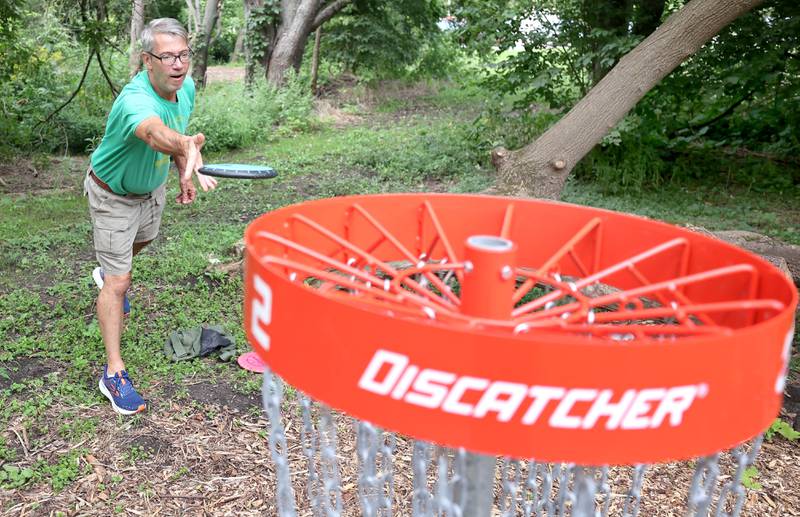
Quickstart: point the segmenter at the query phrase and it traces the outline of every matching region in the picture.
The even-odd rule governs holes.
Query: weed
[[[59,435],[72,441],[77,441],[85,437],[90,437],[95,436],[98,420],[96,417],[86,418],[79,417],[73,418],[73,415],[67,414],[61,418],[66,421],[59,427],[58,431]]]
[[[185,466],[180,466],[170,477],[170,481],[175,481],[189,474],[189,469]]]
[[[7,489],[13,489],[21,487],[33,480],[35,474],[33,470],[29,468],[21,468],[17,466],[9,464],[5,464],[0,470],[0,486]]]
[[[795,431],[790,424],[777,417],[765,432],[765,437],[769,442],[777,435],[781,436],[786,439],[792,441],[796,441],[800,436],[800,432]]]
[[[760,475],[759,470],[754,466],[748,466],[744,471],[742,475],[742,485],[747,488],[753,490],[762,490],[762,485],[756,480]]]
[[[126,454],[126,461],[133,467],[137,462],[145,460],[150,457],[150,452],[145,448],[141,446],[137,445],[132,445]]]

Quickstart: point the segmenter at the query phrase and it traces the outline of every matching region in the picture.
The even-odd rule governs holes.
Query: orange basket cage
[[[798,294],[790,279],[761,258],[708,236],[640,217],[563,203],[472,195],[398,194],[325,199],[286,207],[261,216],[246,229],[245,325],[249,343],[275,373],[313,398],[357,418],[415,438],[485,454],[590,465],[650,463],[698,457],[735,446],[761,433],[780,411]]]

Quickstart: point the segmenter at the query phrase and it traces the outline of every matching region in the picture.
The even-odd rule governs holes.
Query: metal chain
[[[623,508],[623,517],[637,517],[641,498],[641,491],[647,466],[648,465],[637,465],[633,471],[630,488],[626,496]]]
[[[737,517],[740,513],[744,503],[744,497],[745,491],[742,485],[742,480],[746,469],[752,465],[763,441],[763,434],[753,441],[749,451],[745,452],[744,446],[740,446],[731,451],[736,467],[736,471],[729,481],[721,489],[714,505],[714,497],[720,472],[719,463],[720,453],[707,457],[699,461],[694,473],[688,499],[689,515],[696,517],[707,517],[714,507],[714,517]],[[730,501],[732,508],[730,513],[725,511],[726,504]]]
[[[301,443],[307,462],[307,492],[313,515],[321,517],[338,517],[342,512],[341,486],[336,458],[336,450],[337,440],[335,423],[329,407],[321,404],[317,405],[319,409],[318,429],[315,430],[312,408],[313,403],[306,395],[300,394],[299,399],[302,412]],[[316,461],[319,454],[319,462]]]
[[[710,456],[699,459],[693,475],[691,486],[689,492],[688,503],[690,514],[697,517],[707,517],[713,501],[714,492],[716,487],[716,481],[719,474],[719,454]]]
[[[341,484],[336,452],[337,442],[336,424],[330,408],[326,405],[320,405],[319,436],[320,455],[321,459],[320,463],[321,467],[323,487],[323,508],[325,517],[338,517],[342,512]]]
[[[277,492],[276,497],[279,515],[283,517],[296,517],[295,498],[291,483],[288,461],[288,451],[284,427],[282,422],[280,405],[283,398],[283,381],[277,376],[272,375],[271,371],[267,368],[264,372],[262,391],[262,401],[269,424],[269,446],[277,477]]]
[[[526,463],[505,457],[501,470],[501,492],[499,498],[499,508],[501,517],[514,517],[518,515],[525,517],[554,517],[570,515],[574,517],[608,517],[611,503],[611,487],[609,483],[609,467],[583,467],[568,465],[543,463],[532,461]],[[641,497],[641,489],[646,466],[642,465],[633,468],[631,485],[626,495],[623,517],[636,517]]]
[[[466,468],[466,453],[463,449],[451,450],[421,441],[415,441],[413,447],[412,461],[413,481],[412,504],[412,515],[416,517],[461,517],[463,513],[462,503],[466,498],[466,485],[464,475]],[[433,491],[428,487],[429,478],[433,478]]]
[[[504,457],[500,472],[500,491],[497,501],[500,517],[608,517],[612,498],[608,467],[591,467],[517,460]],[[306,494],[314,517],[340,517],[343,512],[342,486],[337,457],[337,433],[336,420],[330,408],[299,393],[298,398],[302,414],[301,447],[307,462]],[[416,440],[413,444],[411,467],[413,473],[412,512],[413,517],[462,517],[467,493],[467,451],[453,450]],[[720,477],[720,453],[698,459],[687,498],[688,515],[695,517],[738,517],[744,505],[745,490],[742,484],[746,469],[753,464],[763,440],[761,435],[748,446],[737,447],[729,453],[735,468],[733,475]],[[369,517],[391,517],[393,513],[395,436],[368,423],[357,421],[356,451],[360,466],[358,492],[362,515]],[[277,479],[276,501],[279,517],[296,517],[295,495],[292,487],[286,436],[281,414],[284,389],[284,382],[268,370],[264,374],[262,399],[269,426],[269,447]],[[638,517],[647,465],[637,465],[631,469],[630,482],[621,511],[621,517]]]
[[[309,398],[300,394],[299,399],[301,409],[303,425],[301,427],[301,444],[304,456],[306,456],[308,476],[306,482],[307,495],[312,509],[315,515],[319,514],[321,502],[320,482],[316,467],[316,451],[317,447],[316,440],[317,436],[313,428],[311,413],[311,402]]]
[[[501,467],[501,491],[499,499],[499,508],[501,517],[513,517],[517,515],[517,508],[519,504],[525,512],[524,499],[521,499],[521,490],[520,485],[522,478],[522,464],[520,461],[505,457]],[[530,510],[524,513],[525,517],[530,517]]]
[[[753,464],[763,441],[763,435],[759,435],[753,442],[749,452],[745,452],[743,446],[739,446],[731,452],[736,462],[736,471],[733,478],[722,487],[715,517],[737,517],[741,511],[744,504],[744,499],[745,491],[742,485],[742,480],[746,469]],[[724,503],[729,497],[733,497],[733,510],[729,513],[724,512]]]
[[[427,486],[427,473],[429,461],[429,450],[431,446],[426,442],[418,441],[413,442],[412,463],[413,484],[412,499],[412,515],[417,516],[427,516],[432,515],[432,501],[433,497]]]
[[[435,450],[437,458],[437,478],[433,503],[433,508],[437,516],[461,517],[463,512],[462,505],[466,498],[466,482],[464,475],[466,468],[466,453],[465,449],[451,450],[436,446]]]
[[[393,458],[395,447],[395,436],[390,433],[386,433],[367,422],[358,423],[357,438],[357,453],[361,467],[358,483],[359,498],[363,515],[369,517],[388,517],[392,516],[393,480]]]

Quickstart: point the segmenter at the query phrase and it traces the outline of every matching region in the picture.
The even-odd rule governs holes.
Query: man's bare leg
[[[108,374],[114,374],[125,369],[124,362],[121,357],[120,347],[123,324],[123,315],[122,310],[124,297],[131,283],[131,272],[124,275],[104,275],[104,283],[97,300],[97,315],[107,356]],[[152,241],[144,241],[138,243],[134,243],[132,251],[134,256]]]
[[[127,273],[123,275],[105,274],[104,283],[97,300],[97,315],[107,356],[108,374],[114,374],[125,369],[124,363],[121,357],[120,344],[122,329],[123,315],[122,311],[124,294],[130,286],[131,274]]]

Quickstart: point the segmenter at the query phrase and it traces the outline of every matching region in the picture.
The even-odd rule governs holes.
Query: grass
[[[170,178],[161,237],[136,259],[131,296],[133,308],[122,338],[125,362],[138,387],[150,398],[164,400],[174,396],[166,387],[176,385],[175,398],[187,395],[179,387],[189,379],[228,383],[242,393],[257,393],[258,381],[232,365],[211,360],[169,363],[160,352],[170,331],[205,324],[223,324],[234,334],[240,353],[248,349],[242,329],[242,280],[238,277],[206,272],[211,262],[234,260],[233,247],[250,221],[266,211],[313,198],[362,193],[434,190],[456,192],[478,192],[492,183],[485,161],[473,159],[466,136],[470,122],[458,113],[473,109],[477,94],[446,90],[423,97],[427,111],[401,118],[397,113],[414,105],[408,98],[381,103],[378,123],[339,127],[320,127],[306,132],[285,134],[242,150],[207,154],[206,163],[226,161],[270,164],[280,175],[271,181],[222,181],[215,193],[201,194],[193,205],[179,206],[170,199],[178,192],[175,173]],[[75,459],[88,452],[79,445],[97,433],[98,416],[83,416],[81,410],[108,406],[93,381],[105,359],[93,306],[96,293],[90,283],[90,272],[95,265],[86,203],[79,189],[82,171],[78,167],[72,179],[73,190],[29,196],[7,196],[0,199],[0,406],[0,458],[7,468],[0,472],[0,487],[13,488],[48,483],[55,491],[70,486],[86,466]],[[800,245],[800,213],[795,192],[772,194],[728,190],[705,184],[623,195],[610,194],[590,184],[570,182],[565,193],[565,201],[635,213],[680,224],[690,223],[712,229],[748,229]],[[11,430],[27,435],[29,451],[45,446],[53,431],[76,448],[56,453],[50,462],[14,465],[23,455]],[[132,465],[148,459],[147,450],[133,446],[119,450],[120,458]],[[144,425],[140,419],[120,420],[119,427]],[[173,474],[181,478],[190,474],[182,466]],[[103,418],[114,418],[109,410]]]

